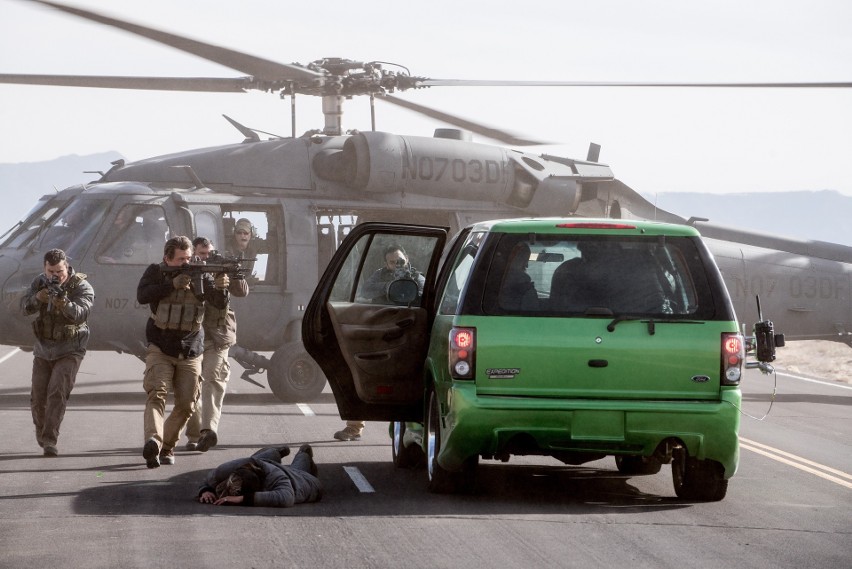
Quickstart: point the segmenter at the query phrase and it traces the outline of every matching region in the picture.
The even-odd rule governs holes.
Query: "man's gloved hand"
[[[215,278],[214,284],[216,289],[224,290],[228,288],[230,283],[230,277],[225,273],[219,273]]]
[[[47,303],[49,300],[49,296],[48,289],[46,288],[42,288],[37,292],[35,296],[38,301],[42,303]]]
[[[68,300],[66,296],[60,296],[62,297],[57,296],[52,299],[53,306],[60,310],[64,310],[64,309],[68,303]]]
[[[186,274],[179,274],[172,280],[173,287],[177,290],[185,289],[189,289],[191,281],[190,275]]]

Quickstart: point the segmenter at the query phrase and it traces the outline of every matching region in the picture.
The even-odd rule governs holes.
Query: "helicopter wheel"
[[[294,342],[285,345],[274,352],[267,374],[268,382],[273,394],[279,399],[288,403],[309,401],[317,397],[322,391],[326,383],[326,379],[321,369],[305,350],[300,342]]]

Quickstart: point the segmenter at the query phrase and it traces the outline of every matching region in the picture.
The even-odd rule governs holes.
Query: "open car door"
[[[428,347],[434,302],[434,283],[441,255],[448,236],[449,228],[381,223],[365,223],[354,228],[335,253],[307,306],[302,325],[303,342],[306,349],[323,370],[333,391],[341,418],[351,420],[421,420],[423,411],[423,365]],[[386,258],[390,252],[401,250],[408,259],[407,266],[388,264]]]

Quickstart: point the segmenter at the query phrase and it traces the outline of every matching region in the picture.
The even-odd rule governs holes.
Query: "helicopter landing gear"
[[[271,359],[271,363],[267,371],[267,377],[270,388],[276,397],[285,402],[307,402],[318,396],[322,391],[326,382],[326,378],[318,365],[308,354],[300,342],[291,342],[281,347],[275,351]]]

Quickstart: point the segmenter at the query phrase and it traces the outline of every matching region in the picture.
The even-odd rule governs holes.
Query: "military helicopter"
[[[431,224],[456,229],[484,219],[543,215],[655,219],[697,225],[717,258],[741,321],[758,321],[755,296],[788,339],[828,339],[852,342],[852,247],[780,238],[711,225],[698,218],[685,219],[659,209],[615,177],[610,167],[599,161],[601,148],[592,143],[584,160],[516,150],[541,143],[411,102],[394,94],[412,89],[447,86],[535,86],[622,85],[756,87],[852,87],[852,83],[778,83],[756,84],[614,83],[444,80],[410,75],[406,70],[387,69],[385,64],[327,57],[308,64],[283,64],[54,2],[36,2],[79,17],[130,32],[247,73],[236,78],[115,77],[0,74],[0,83],[139,89],[230,92],[262,90],[295,100],[297,94],[322,98],[324,128],[297,136],[294,119],[291,136],[261,139],[262,132],[228,119],[246,139],[240,143],[194,150],[126,163],[117,161],[95,181],[43,197],[21,221],[0,237],[0,272],[4,325],[0,330],[0,343],[28,348],[33,340],[29,321],[20,315],[19,300],[34,275],[41,271],[43,252],[56,246],[66,250],[75,268],[87,274],[97,292],[90,348],[139,355],[144,351],[142,330],[149,311],[135,302],[135,288],[146,264],[161,261],[163,241],[170,235],[205,235],[226,253],[237,220],[250,220],[257,260],[249,275],[252,293],[233,302],[238,319],[238,344],[230,355],[246,369],[245,380],[265,371],[271,391],[283,401],[308,401],[323,391],[325,376],[301,345],[301,317],[316,284],[337,246],[355,225],[367,221]],[[374,111],[372,130],[344,133],[342,122],[344,101],[360,96],[396,105],[456,127],[437,129],[433,138],[376,132]],[[471,133],[509,145],[505,147],[472,142]]]

